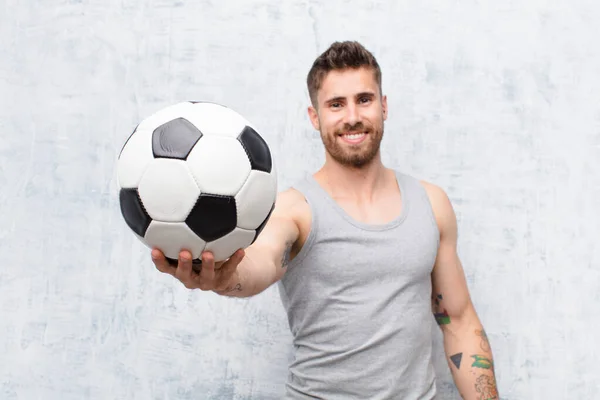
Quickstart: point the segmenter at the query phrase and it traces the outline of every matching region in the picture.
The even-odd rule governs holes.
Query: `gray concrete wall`
[[[115,163],[120,147],[140,118],[180,100],[211,100],[231,106],[253,122],[272,147],[282,188],[320,165],[324,157],[320,140],[307,121],[305,77],[313,58],[335,40],[358,39],[371,49],[380,61],[390,109],[383,146],[385,164],[442,186],[453,201],[459,222],[459,249],[474,302],[492,342],[502,399],[596,399],[600,384],[598,332],[600,309],[600,220],[598,209],[600,194],[600,3],[586,0],[527,1],[284,1],[248,0],[158,1],[139,0],[31,1],[0,0],[0,399],[80,400],[85,399],[279,399],[286,374],[290,336],[275,287],[250,300],[223,299],[209,293],[193,292],[153,269],[148,252],[122,223],[116,194]],[[436,337],[436,363],[442,400],[458,398]]]

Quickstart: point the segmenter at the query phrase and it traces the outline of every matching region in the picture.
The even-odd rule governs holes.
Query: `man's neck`
[[[314,176],[317,181],[333,198],[341,198],[350,199],[359,203],[368,203],[372,202],[379,192],[384,189],[389,175],[389,171],[383,164],[378,155],[371,163],[358,168],[342,165],[333,161],[327,160],[321,169],[316,172]]]

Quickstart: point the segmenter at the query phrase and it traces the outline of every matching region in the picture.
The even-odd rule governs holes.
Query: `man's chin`
[[[345,155],[334,157],[337,162],[345,166],[355,168],[360,168],[364,167],[368,165],[372,162],[375,157],[368,154],[343,154]]]

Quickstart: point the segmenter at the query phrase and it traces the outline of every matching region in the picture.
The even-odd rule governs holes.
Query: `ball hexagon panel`
[[[269,213],[275,201],[277,193],[277,184],[274,175],[262,171],[252,170],[248,178],[240,190],[235,197],[237,209],[237,225],[239,228],[253,230],[258,228],[263,222]]]
[[[218,104],[207,102],[190,103],[191,108],[185,108],[179,116],[185,118],[195,125],[205,136],[214,135],[228,137],[235,139],[249,122],[238,113],[231,109]]]
[[[139,126],[130,136],[122,149],[117,162],[117,177],[119,188],[137,188],[146,168],[154,160],[152,149],[152,131],[146,130],[140,130]]]
[[[144,236],[148,227],[151,222],[151,218],[144,208],[139,197],[137,189],[133,188],[125,188],[120,190],[119,197],[121,212],[126,223],[133,231],[140,238]]]
[[[202,137],[202,133],[190,122],[183,118],[177,118],[159,126],[153,131],[152,140],[152,144],[154,157],[172,158],[185,160],[196,142]]]
[[[187,160],[187,164],[196,181],[196,182],[202,193],[226,196],[234,196],[240,189],[246,180],[251,170],[251,166],[250,161],[239,141],[233,138],[204,135],[192,150]]]
[[[170,222],[152,221],[145,233],[144,240],[147,245],[152,248],[156,247],[162,251],[167,258],[178,259],[180,251],[187,250],[191,253],[193,258],[199,258],[207,243],[200,239],[184,222]]]
[[[233,197],[223,196],[218,196],[207,194],[201,194],[196,203],[185,221],[192,231],[205,241],[208,242],[213,241],[222,237],[233,231],[236,227],[237,221],[237,216],[235,200]]]
[[[251,162],[252,169],[267,172],[271,172],[272,162],[270,150],[265,140],[250,126],[245,126],[244,128],[238,137],[238,139],[244,148]]]
[[[183,222],[196,202],[200,194],[200,190],[194,180],[184,161],[162,158],[164,159],[155,159],[150,163],[141,180],[138,190],[143,206],[152,219],[165,222]]]
[[[255,231],[245,230],[240,228],[236,228],[226,235],[216,240],[207,243],[205,250],[213,253],[215,261],[222,261],[230,257],[233,253],[239,249],[243,249],[249,246],[253,242],[255,235]]]
[[[138,130],[148,130],[151,132],[159,126],[164,124],[172,120],[183,117],[193,112],[194,104],[187,102],[180,102],[163,108],[147,117],[141,121],[138,127]]]

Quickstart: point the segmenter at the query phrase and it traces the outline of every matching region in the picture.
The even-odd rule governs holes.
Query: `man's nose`
[[[346,107],[346,109],[344,121],[347,125],[353,126],[358,122],[360,121],[360,115],[356,106],[352,104],[351,104]]]

